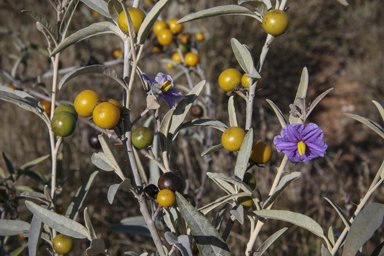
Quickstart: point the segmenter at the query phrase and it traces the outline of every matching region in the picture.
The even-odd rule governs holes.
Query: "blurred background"
[[[336,0],[300,0],[287,2],[290,24],[287,32],[274,41],[267,56],[261,75],[263,80],[262,90],[257,92],[254,106],[253,127],[255,140],[262,139],[274,149],[274,155],[271,161],[263,167],[254,167],[250,170],[255,176],[262,196],[266,198],[283,154],[278,154],[273,144],[273,138],[280,133],[280,124],[266,99],[272,100],[288,118],[289,104],[293,102],[303,68],[307,66],[309,73],[309,84],[307,102],[311,102],[320,94],[330,88],[335,88],[316,108],[308,120],[316,123],[323,129],[328,147],[326,156],[306,163],[290,163],[285,171],[300,171],[303,175],[282,194],[274,205],[274,209],[290,210],[307,215],[319,222],[326,232],[331,225],[340,233],[345,227],[333,209],[323,198],[328,197],[342,208],[348,217],[353,213],[361,198],[366,192],[383,159],[383,140],[369,128],[342,114],[347,113],[362,115],[382,125],[382,120],[372,100],[383,103],[384,91],[382,87],[384,54],[384,17],[380,14],[384,7],[384,2],[379,0],[366,1],[360,0],[351,1],[348,7],[341,6]],[[50,59],[45,55],[47,46],[45,38],[36,28],[34,20],[21,10],[32,10],[44,15],[55,25],[56,14],[48,1],[16,0],[0,0],[0,68],[10,74],[16,61],[24,53],[26,57],[17,71],[15,87],[43,93],[51,88],[52,77],[37,77],[51,70]],[[197,43],[201,65],[212,90],[214,111],[214,118],[228,124],[227,95],[218,85],[217,79],[221,72],[228,68],[235,68],[241,71],[232,51],[230,40],[235,37],[242,43],[248,45],[256,62],[261,52],[266,36],[259,22],[249,17],[235,16],[221,16],[189,22],[185,24],[183,33],[204,32],[205,40]],[[136,199],[129,192],[121,191],[111,206],[108,202],[106,194],[110,185],[121,182],[115,173],[101,172],[96,177],[84,205],[88,207],[97,235],[106,242],[106,246],[112,255],[120,255],[129,250],[140,253],[146,250],[151,251],[155,248],[151,240],[143,236],[112,232],[109,227],[124,218],[140,215]],[[16,169],[27,162],[50,153],[48,131],[43,121],[33,114],[3,100],[0,105],[0,152],[5,153]],[[97,169],[90,161],[91,155],[96,151],[89,146],[88,136],[96,131],[84,123],[78,121],[75,133],[64,139],[62,150],[64,174],[77,169],[64,186],[57,203],[65,209],[71,201],[80,185]],[[287,231],[264,255],[320,255],[321,240],[307,231],[289,224],[270,220],[265,226],[255,246],[257,248],[273,233],[284,226],[290,227]],[[111,54],[115,48],[123,48],[120,39],[110,33],[85,40],[64,50],[60,57],[61,69],[75,66],[107,62],[115,59]],[[202,160],[202,146],[198,140],[179,135],[174,144],[171,159],[171,168],[180,171],[185,179],[189,180],[191,194],[195,195],[200,185]],[[86,89],[92,89],[98,92],[104,101],[111,98],[121,101],[122,89],[116,82],[100,75],[82,75],[66,84],[57,94],[58,100],[73,101],[78,93]],[[152,42],[154,35],[150,35],[145,45],[145,49],[139,66],[144,73],[154,77],[160,71],[174,76],[181,71],[176,67],[170,71],[162,59],[170,59],[175,50],[175,45],[167,46],[159,53],[154,51]],[[172,0],[160,16],[164,20],[183,17],[189,13],[215,6],[238,3],[234,1]],[[223,149],[211,155],[210,171],[232,175],[237,155]],[[70,34],[95,22],[106,21],[105,17],[95,15],[89,7],[80,2],[69,29]],[[227,241],[233,255],[242,255],[249,236],[249,221],[242,226],[236,222]],[[132,108],[132,117],[137,117],[145,108],[145,92],[136,78]],[[225,194],[214,183],[208,181],[203,200],[203,206]],[[124,148],[116,142],[115,148],[120,165],[127,176],[132,177]],[[364,249],[365,253],[370,254],[383,240],[383,230],[379,229]],[[235,103],[239,125],[245,127],[245,102],[237,95]],[[31,179],[23,176],[17,182],[17,186],[28,186],[43,189],[42,185]],[[89,242],[77,240],[72,255],[84,255]],[[11,237],[5,250],[9,253],[25,242],[16,237]],[[49,175],[51,167],[50,160],[46,160],[32,170]],[[30,214],[23,201],[19,200],[20,219],[30,220]],[[155,3],[149,0],[143,0],[139,7],[147,13]],[[371,200],[380,203],[384,202],[381,187]],[[221,131],[213,130],[213,146],[220,143]],[[148,160],[142,157],[145,172],[149,173]],[[122,62],[112,66],[122,75]],[[186,79],[182,76],[175,84],[186,86]],[[0,82],[3,86],[11,83],[1,75]],[[165,114],[169,107],[162,103],[161,115]],[[5,161],[0,159],[0,168],[7,170]],[[201,80],[192,73],[192,80],[196,84]],[[40,254],[48,255],[44,244]],[[148,115],[136,125],[144,124]],[[83,223],[81,213],[78,222]]]

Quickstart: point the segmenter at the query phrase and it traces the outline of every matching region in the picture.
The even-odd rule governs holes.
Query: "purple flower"
[[[160,72],[159,72],[153,80],[147,75],[144,73],[140,75],[144,78],[144,79],[150,86],[153,94],[156,98],[158,97],[164,100],[170,108],[174,108],[176,102],[180,102],[181,100],[185,98],[181,94],[179,90],[174,87],[173,80],[171,76],[170,75],[166,75]]]
[[[276,146],[278,152],[282,152],[286,154],[289,159],[295,162],[306,162],[311,160],[320,156],[324,157],[325,152],[327,148],[326,143],[322,141],[324,135],[322,130],[314,123],[310,123],[306,125],[293,123],[294,124],[289,124],[281,130],[281,135],[279,135],[274,138],[274,142]]]

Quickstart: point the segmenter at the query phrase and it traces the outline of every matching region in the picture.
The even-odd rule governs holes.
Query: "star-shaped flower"
[[[324,157],[327,147],[326,143],[322,141],[324,136],[323,132],[316,124],[312,123],[306,125],[294,123],[293,124],[289,124],[281,130],[281,135],[279,135],[274,138],[274,142],[276,146],[277,151],[285,153],[289,159],[295,162],[306,162],[311,160],[320,156]]]
[[[150,85],[152,94],[153,94],[157,99],[158,97],[164,100],[170,108],[174,108],[176,103],[181,101],[181,100],[185,98],[181,94],[179,90],[174,87],[173,80],[171,76],[170,75],[166,75],[160,72],[155,76],[154,80],[153,80],[147,75],[145,73],[141,74],[145,81]]]

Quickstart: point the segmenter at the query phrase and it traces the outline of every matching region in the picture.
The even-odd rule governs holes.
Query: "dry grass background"
[[[369,185],[383,159],[383,141],[369,129],[342,114],[346,112],[362,115],[382,124],[381,119],[371,100],[383,103],[384,93],[381,83],[384,79],[383,66],[384,17],[380,14],[384,7],[384,2],[379,0],[370,1],[358,0],[351,2],[349,7],[343,7],[334,0],[288,1],[290,26],[286,34],[278,38],[272,45],[262,72],[263,88],[256,96],[253,124],[256,139],[262,139],[272,145],[274,136],[278,134],[280,129],[277,119],[265,99],[272,99],[286,115],[289,110],[288,105],[293,100],[303,67],[308,67],[310,78],[308,101],[312,101],[318,94],[334,86],[334,90],[316,109],[309,120],[322,126],[329,147],[326,157],[306,163],[290,164],[286,171],[300,171],[303,175],[281,195],[274,207],[303,213],[317,220],[326,231],[332,225],[341,232],[343,224],[323,197],[328,197],[336,203],[350,216]],[[248,17],[224,16],[195,21],[186,24],[186,30],[198,29],[204,31],[207,39],[199,45],[201,63],[212,86],[216,119],[228,124],[227,105],[228,96],[218,88],[217,79],[221,71],[230,67],[239,68],[230,46],[230,39],[234,37],[251,48],[254,59],[258,58],[266,36],[258,22]],[[150,239],[142,237],[108,231],[109,226],[126,217],[139,215],[139,210],[133,196],[126,192],[120,193],[112,206],[108,204],[106,194],[109,186],[119,182],[119,178],[112,173],[99,172],[83,205],[88,207],[97,234],[104,240],[112,255],[122,255],[124,251],[131,250],[138,252],[155,249]],[[1,102],[0,141],[0,151],[5,152],[16,168],[26,162],[50,153],[46,125],[34,115],[5,102]],[[79,121],[75,134],[63,140],[64,171],[79,169],[65,186],[57,203],[66,208],[77,189],[96,168],[89,160],[94,151],[88,145],[87,139],[92,129]],[[0,26],[11,29],[20,36],[25,44],[34,44],[46,47],[45,38],[36,30],[34,20],[20,11],[25,9],[39,12],[54,22],[55,14],[47,1],[17,0],[0,0]],[[259,246],[270,235],[283,226],[291,227],[264,255],[320,255],[321,240],[307,231],[289,224],[268,220],[255,247]],[[62,68],[87,63],[91,55],[101,62],[111,60],[110,53],[114,47],[121,47],[119,40],[111,35],[102,35],[82,42],[65,50],[61,56]],[[196,190],[199,185],[202,147],[198,142],[179,136],[172,152],[171,168],[180,170],[191,182],[191,189]],[[121,89],[116,83],[99,75],[86,75],[70,82],[58,94],[58,99],[72,101],[80,91],[92,88],[101,94],[103,99],[113,98],[121,100]],[[179,1],[173,0],[161,16],[167,20],[174,17],[182,17],[190,12],[225,4],[235,4],[237,1]],[[151,54],[151,46],[148,42],[144,57],[139,64],[142,70],[151,76],[160,71],[176,75],[177,71],[168,71],[160,60],[171,56],[174,49],[169,47],[161,54]],[[19,76],[19,80],[26,80],[50,70],[48,59],[29,47],[29,57]],[[263,168],[253,168],[262,196],[266,197],[274,177],[275,167],[279,165],[283,155],[275,153],[272,161]],[[11,37],[0,35],[0,68],[10,72],[18,52]],[[235,154],[222,150],[213,154],[210,171],[233,174]],[[233,255],[242,255],[249,235],[249,228],[236,223],[228,240]],[[95,22],[90,9],[81,3],[70,27],[70,33]],[[137,83],[133,102],[133,116],[137,116],[144,108],[142,87]],[[208,182],[203,205],[223,194],[214,183]],[[368,255],[383,239],[383,230],[379,229],[365,248]],[[239,98],[235,98],[239,124],[244,125],[245,113],[245,103]],[[123,148],[117,145],[115,149],[119,154],[119,161],[125,173],[129,175],[130,171]],[[75,249],[70,255],[83,255],[88,245],[85,241],[76,241]],[[33,169],[46,174],[50,173],[50,162],[46,161]],[[7,251],[18,247],[22,243],[15,238],[11,238]],[[39,185],[32,180],[22,177],[17,185]],[[372,200],[382,203],[384,199],[382,187]],[[29,213],[20,201],[22,219],[29,219]],[[21,88],[34,88],[32,81],[16,85]],[[214,131],[214,142],[218,143],[221,135]],[[41,81],[49,88],[52,80],[48,78]],[[113,67],[121,74],[123,69],[121,64]],[[5,163],[1,159],[0,166],[5,169]],[[0,78],[1,83],[8,83]],[[148,166],[143,158],[147,171]]]

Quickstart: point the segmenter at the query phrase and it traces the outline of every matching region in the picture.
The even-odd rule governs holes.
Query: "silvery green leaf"
[[[241,204],[237,209],[231,210],[230,212],[238,221],[242,226],[244,223],[244,208]]]
[[[41,220],[34,215],[33,216],[29,232],[28,243],[28,250],[29,256],[33,256],[37,255],[37,253],[39,246],[39,242],[42,230],[43,224]]]
[[[21,198],[22,197],[34,199],[42,201],[46,203],[48,203],[48,202],[45,197],[45,195],[41,193],[32,191],[25,191],[20,194]]]
[[[26,222],[18,220],[14,220],[0,219],[0,236],[11,236],[25,233],[28,234],[30,228],[30,224]]]
[[[172,232],[176,233],[176,226],[178,218],[177,213],[174,207],[169,207],[171,208],[163,208],[164,216],[163,218],[165,223],[170,230]]]
[[[66,212],[65,217],[74,220],[76,219],[79,211],[88,192],[91,186],[94,179],[98,173],[98,171],[94,171],[87,180],[78,190],[75,196],[75,197],[68,207]]]
[[[274,219],[283,221],[288,222],[303,228],[324,239],[323,230],[321,227],[316,221],[309,217],[305,215],[299,213],[283,210],[257,210],[252,212],[257,216],[262,217],[268,219]],[[253,213],[248,213],[251,214]]]
[[[103,133],[98,136],[98,138],[100,143],[103,151],[106,157],[109,161],[109,162],[114,169],[117,175],[118,175],[122,180],[124,176],[121,169],[120,168],[119,164],[117,163],[115,154],[113,151],[106,134],[104,133]]]
[[[287,124],[287,123],[281,111],[271,100],[267,99],[266,101],[270,104],[274,111],[283,129]]]
[[[226,212],[229,207],[229,204],[226,204],[216,213],[212,222],[212,224],[219,232],[221,227],[221,226],[223,222],[225,215]]]
[[[195,119],[190,121],[189,121],[182,124],[178,130],[182,130],[181,129],[193,126],[204,126],[211,127],[223,132],[229,127],[220,121],[215,120],[211,119]]]
[[[111,19],[112,17],[109,15],[108,10],[108,3],[103,0],[80,0],[93,10],[97,11],[97,12],[106,17]]]
[[[150,231],[149,230],[143,217],[141,216],[134,216],[136,217],[131,217],[121,220],[121,224],[116,225],[112,225],[110,228],[111,231],[128,233],[135,234],[143,235],[147,237],[151,237]]]
[[[174,111],[172,117],[171,123],[169,129],[169,133],[173,135],[181,124],[183,123],[185,118],[189,111],[193,103],[199,95],[202,90],[203,89],[206,82],[207,81],[203,80],[196,85],[194,87],[186,96],[185,94],[185,99],[179,102]]]
[[[191,248],[189,241],[189,239],[187,235],[181,235],[178,237],[177,237],[170,232],[168,230],[164,235],[164,236],[167,241],[169,245],[174,245],[179,250],[182,255],[183,256],[187,256],[192,255]]]
[[[250,73],[246,73],[245,76],[247,77],[259,79],[261,78],[261,76],[253,66],[252,72]]]
[[[345,240],[343,252],[342,256],[354,256],[358,251],[371,237],[378,228],[382,225],[384,214],[384,204],[372,203],[372,204],[364,208],[356,217],[353,222],[351,227]]]
[[[158,184],[158,180],[160,176],[160,170],[157,164],[152,160],[151,159],[149,163],[150,177],[151,179],[153,184]],[[152,147],[152,151],[155,157],[158,158],[159,144],[159,134],[157,131],[154,135],[153,145]]]
[[[253,129],[251,128],[246,134],[244,138],[238,154],[237,156],[235,168],[234,173],[235,177],[242,181],[244,177],[244,174],[246,171],[251,153],[253,141]]]
[[[201,153],[201,156],[204,156],[213,152],[219,151],[219,150],[223,148],[222,144],[218,144],[220,145],[215,145],[205,150]]]
[[[26,201],[25,203],[28,209],[38,218],[46,224],[57,231],[63,234],[71,237],[80,239],[89,238],[88,230],[83,226],[77,222],[64,216],[51,211],[44,208],[29,201]]]
[[[229,100],[228,101],[228,111],[230,127],[238,127],[238,125],[237,121],[235,108],[234,103],[234,96],[230,96]]]
[[[263,209],[267,209],[270,205],[274,204],[273,203],[283,190],[292,182],[297,179],[301,176],[301,173],[299,172],[293,172],[289,174],[284,176],[280,181],[278,185],[272,194],[265,202],[263,206]]]
[[[257,251],[253,253],[253,256],[259,256],[263,255],[264,252],[280,237],[288,228],[285,227],[276,232],[269,237],[268,238],[257,250]]]
[[[52,56],[59,52],[60,52],[73,44],[93,36],[110,33],[116,34],[118,36],[122,38],[123,36],[122,32],[116,25],[111,22],[107,21],[103,21],[105,22],[94,23],[89,26],[79,30],[63,40],[52,52],[51,55]]]
[[[180,193],[176,192],[176,199],[180,209],[180,211],[189,227],[198,247],[199,251],[201,255],[215,255],[230,256],[231,254],[227,245],[218,232],[205,217],[192,206]]]
[[[84,210],[84,222],[85,220],[86,227],[88,230],[88,232],[90,236],[91,240],[97,239],[97,237],[92,224],[88,213],[88,209],[87,206]]]
[[[335,210],[339,215],[346,227],[349,228],[351,225],[350,221],[349,221],[344,213],[340,207],[333,202],[333,201],[326,197],[323,198],[327,201],[328,201]]]
[[[171,124],[173,116],[173,114],[176,109],[174,108],[172,108],[165,114],[161,123],[159,131],[160,137],[163,141],[165,145],[165,148],[168,148],[168,144],[170,143],[170,139],[168,137],[169,131]]]
[[[212,210],[222,204],[231,200],[239,198],[239,197],[250,196],[253,194],[249,192],[243,192],[241,193],[236,193],[227,195],[220,198],[211,203],[208,204],[198,209],[199,211],[205,215]]]
[[[333,229],[333,228],[331,225],[328,230],[328,236],[327,234],[328,239],[333,246],[334,246],[335,242],[335,235]]]
[[[309,75],[308,74],[308,69],[305,67],[304,66],[302,73],[299,86],[297,91],[295,99],[293,104],[297,106],[297,99],[300,98],[305,99],[306,97],[308,86]],[[289,121],[291,123],[301,123],[301,122],[300,118],[294,117],[291,115],[290,114]]]
[[[132,150],[134,154],[135,160],[136,158],[136,162],[138,169],[138,171],[142,180],[143,183],[148,184],[149,184],[148,181],[145,171],[144,167],[143,166],[139,155],[136,148],[134,147],[132,147]]]
[[[305,117],[306,120],[310,114],[316,106],[327,94],[333,90],[333,88],[331,88],[327,90],[318,96],[310,105]]]
[[[21,246],[14,250],[10,255],[11,256],[17,256],[21,254],[19,253],[22,253],[27,246],[28,245],[21,245]]]
[[[66,33],[69,25],[77,7],[79,0],[72,0],[69,4],[62,19],[62,21],[60,25],[60,35],[64,36]]]
[[[374,100],[372,102],[374,103],[378,110],[383,120],[384,120],[384,109],[381,104]]]
[[[208,171],[207,176],[210,178],[223,190],[228,194],[235,194],[236,192],[234,188],[228,182],[221,179],[217,179],[216,177],[210,177],[214,174]]]
[[[268,10],[272,8],[272,5],[270,0],[238,0],[238,4],[240,5],[245,3],[250,5],[255,8],[255,10],[261,14],[263,17]]]
[[[346,115],[364,124],[370,128],[383,138],[384,138],[384,129],[380,125],[373,121],[367,118],[357,115],[347,113],[343,113]]]
[[[220,6],[211,8],[193,13],[187,15],[178,21],[177,24],[183,23],[189,21],[195,20],[203,18],[218,16],[225,15],[243,15],[255,18],[258,18],[258,16],[247,8],[242,6],[236,5],[223,5],[225,6]]]
[[[383,256],[384,254],[384,242],[382,242],[379,246],[378,245],[372,253],[371,256]]]
[[[132,19],[124,2],[123,1],[119,1],[122,8],[124,12],[126,19],[128,27],[128,33],[132,38],[136,38],[136,34],[132,20]]]
[[[7,101],[19,106],[20,107],[32,112],[39,116],[48,126],[50,125],[50,121],[48,117],[43,113],[44,110],[38,105],[39,101],[38,101],[33,97],[29,94],[23,91],[15,90],[12,89],[5,86],[0,86],[0,99],[3,100]]]
[[[348,6],[350,4],[345,0],[338,0],[339,3],[345,6]]]
[[[137,40],[139,44],[144,44],[145,40],[147,39],[148,35],[151,30],[154,23],[156,22],[157,18],[164,8],[165,6],[168,2],[168,0],[161,0],[156,3],[148,13],[145,18],[139,29],[137,37],[138,37],[138,40]]]
[[[94,255],[99,254],[110,255],[105,252],[105,245],[103,241],[104,240],[98,239],[93,239],[90,244],[90,246],[86,251],[87,255]]]
[[[48,155],[43,156],[35,159],[24,164],[20,167],[20,171],[21,170],[23,171],[28,170],[36,165],[50,157],[49,153]]]
[[[51,23],[51,22],[41,15],[33,11],[24,10],[20,11],[29,15],[37,21],[41,23],[42,25],[46,30],[52,38],[56,38],[52,35],[54,35],[54,27]]]
[[[244,191],[252,194],[252,189],[241,180],[240,180],[237,178],[233,178],[226,175],[222,173],[210,173],[208,172],[207,174],[211,179],[222,180],[230,183],[236,186],[237,186]]]
[[[233,38],[232,37],[231,42],[232,49],[239,64],[245,73],[251,74],[254,69],[254,65],[253,60],[251,54],[249,50],[245,45],[240,43],[237,39]]]
[[[66,74],[60,81],[58,87],[60,90],[63,86],[63,85],[72,79],[80,75],[93,73],[100,74],[104,75],[113,79],[120,84],[123,88],[127,89],[127,87],[124,81],[119,77],[117,73],[112,67],[103,65],[99,64],[101,65],[93,65],[82,67],[81,67]]]
[[[323,245],[325,244],[322,244],[321,249],[321,256],[332,256],[332,255],[329,250],[328,250],[326,246]]]
[[[109,0],[108,3],[108,11],[111,16],[111,17],[116,24],[118,23],[118,18],[119,14],[123,11],[122,7],[118,0]]]
[[[131,186],[131,182],[129,178],[125,178],[120,184],[115,184],[110,186],[108,190],[107,196],[108,200],[109,203],[112,204],[115,196],[117,192],[120,188],[125,186],[129,188],[127,189],[133,190],[135,189]]]
[[[120,223],[126,225],[138,225],[145,226],[147,225],[145,220],[143,216],[136,216],[132,217],[128,217],[121,220]]]
[[[104,152],[96,152],[98,153],[93,153],[91,158],[91,162],[97,167],[102,170],[107,171],[114,171],[114,169],[112,165],[105,155]]]

